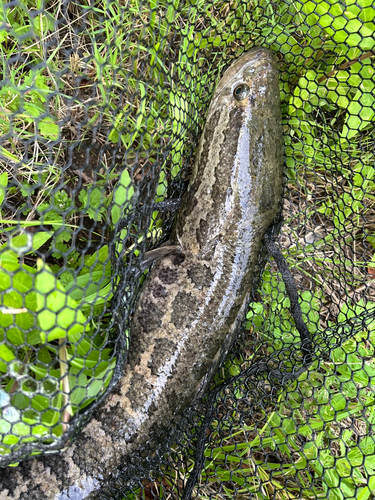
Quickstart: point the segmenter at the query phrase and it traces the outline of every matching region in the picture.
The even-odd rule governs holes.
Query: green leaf
[[[53,30],[55,26],[55,18],[49,12],[41,10],[42,13],[43,11],[43,15],[41,14],[32,18],[33,23],[35,32],[41,37],[46,36],[47,32]]]
[[[11,265],[15,265],[19,268],[19,260],[17,254],[9,250],[5,251],[0,248],[0,264],[3,268],[5,264]]]
[[[74,356],[78,355],[81,356],[85,356],[92,349],[93,345],[93,339],[86,335],[82,336],[80,332],[75,334],[70,334],[69,339],[72,344],[68,349],[68,352]]]
[[[73,368],[69,372],[69,383],[71,390],[70,399],[71,405],[79,405],[86,396],[87,377],[83,372],[78,375],[79,371]]]
[[[51,238],[52,234],[53,233],[47,232],[38,232],[33,235],[32,246],[33,251],[37,250],[38,249],[43,245]]]
[[[33,330],[30,332],[28,332],[27,336],[27,340],[28,344],[32,345],[36,345],[42,342],[42,338],[39,330]],[[40,352],[39,350],[38,354],[38,356]]]
[[[14,237],[10,237],[8,242],[0,246],[0,250],[5,249],[9,249],[12,253],[11,255],[17,258],[19,254],[26,255],[35,251],[47,242],[51,237],[53,233],[47,232],[39,232],[34,234],[28,233],[24,233],[20,235]],[[2,252],[1,258],[3,254]]]
[[[133,196],[134,196],[134,190],[130,176],[128,171],[124,170],[121,174],[119,181],[115,189],[113,200],[113,206],[111,212],[111,216],[113,225],[117,224],[121,218],[125,215],[126,211],[130,208]]]
[[[49,426],[53,426],[59,422],[61,417],[61,415],[59,411],[47,410],[49,411],[45,411],[42,415],[42,422],[47,425]]]
[[[103,381],[101,380],[93,380],[93,381],[88,387],[87,392],[87,396],[88,398],[96,396],[99,393],[103,386]]]
[[[107,199],[103,190],[103,189],[96,187],[89,190],[81,190],[79,195],[79,199],[83,206],[83,209],[91,219],[96,221],[101,219],[102,216],[106,213]]]
[[[0,360],[5,361],[3,362],[1,361],[0,362],[0,370],[4,372],[5,373],[7,373],[8,369],[7,363],[3,363],[7,362],[11,361],[15,359],[15,355],[13,353],[6,345],[2,344],[0,344]]]
[[[102,271],[96,271],[91,273],[87,273],[83,275],[78,277],[75,281],[69,283],[66,288],[66,292],[69,292],[69,296],[75,300],[79,301],[84,297],[88,297],[93,294],[97,293],[109,283],[110,279],[103,274],[104,269],[103,267]]]
[[[89,256],[85,256],[85,266],[80,273],[81,275],[101,270],[106,275],[110,276],[110,261],[108,251],[108,245],[104,245],[100,250]],[[105,265],[106,267],[105,272],[103,269]]]
[[[49,398],[41,395],[37,395],[32,398],[32,408],[40,412],[48,408],[49,407],[51,402]]]
[[[20,117],[24,118],[27,122],[31,123],[35,123],[35,118],[38,118],[44,111],[43,106],[39,99],[34,101],[36,102],[25,102],[24,105],[24,110],[25,112],[19,115]]]
[[[16,346],[21,345],[25,342],[25,332],[20,330],[19,328],[12,328],[6,332],[7,338],[10,343]]]
[[[368,92],[363,92],[361,88],[357,90],[357,91],[353,99],[348,106],[348,111],[345,123],[341,135],[342,139],[349,139],[355,136],[371,122],[374,118],[375,113],[373,107],[375,100],[372,93]]]
[[[0,175],[0,208],[4,200],[7,186],[8,184],[8,174],[9,173],[5,172]]]
[[[37,303],[38,321],[42,330],[41,335],[43,342],[61,338],[65,338],[85,332],[86,317],[78,308],[77,302],[70,297],[65,291],[62,286],[57,280],[50,268],[39,259],[37,264],[38,268],[38,273],[36,277],[35,287],[37,294]]]
[[[41,347],[43,348],[39,349],[37,357],[40,362],[46,364],[44,365],[48,365],[52,360],[49,350],[48,351],[47,347]],[[40,335],[38,331],[39,337],[40,339]]]
[[[51,117],[49,118],[46,117],[41,120],[38,121],[38,128],[41,135],[42,136],[50,140],[58,140],[60,131],[59,126],[55,123]]]
[[[375,10],[374,6],[369,7],[363,8],[362,8],[359,14],[359,19],[364,22],[371,22],[374,20],[375,16]]]
[[[14,359],[15,357],[13,353],[6,345],[2,344],[0,346],[0,358],[4,360],[5,361],[10,361]]]

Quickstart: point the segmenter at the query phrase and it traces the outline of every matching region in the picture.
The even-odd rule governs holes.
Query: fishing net
[[[375,486],[374,395],[375,298],[374,137],[374,56],[375,6],[371,0],[224,1],[218,0],[79,1],[17,0],[0,4],[0,44],[2,67],[0,90],[0,208],[1,212],[0,271],[0,499],[88,498],[151,499],[156,498],[359,499],[372,499]],[[69,455],[69,451],[118,382],[128,353],[131,316],[144,276],[141,264],[145,252],[166,242],[190,175],[206,111],[218,79],[235,58],[256,45],[272,49],[279,62],[285,148],[285,168],[283,216],[274,227],[277,248],[282,252],[297,288],[302,317],[313,342],[312,358],[305,361],[284,278],[276,261],[264,247],[260,253],[251,299],[237,342],[202,399],[196,401],[170,424],[167,433],[151,435],[149,442],[114,467],[107,463],[111,479],[100,485],[101,475],[91,478],[93,489],[71,482],[60,457],[68,457],[82,471],[92,466],[91,457]],[[58,489],[47,489],[57,476]]]

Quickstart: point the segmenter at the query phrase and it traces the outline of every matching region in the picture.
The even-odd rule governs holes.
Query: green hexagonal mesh
[[[375,495],[375,361],[375,124],[375,5],[372,0],[144,0],[17,0],[0,3],[0,39],[1,61],[0,106],[0,500],[143,499],[368,500]],[[121,405],[121,379],[124,363],[131,363],[129,324],[143,278],[141,264],[144,253],[167,241],[177,209],[172,201],[183,197],[208,105],[220,75],[242,53],[258,45],[271,49],[279,61],[285,152],[283,223],[275,242],[286,261],[296,287],[303,319],[313,342],[312,362],[305,363],[288,293],[278,266],[263,247],[248,309],[236,343],[204,396],[175,418],[162,433],[151,433],[147,442],[131,453],[117,444],[115,419],[103,410],[109,398]],[[102,446],[89,448],[94,437]]]

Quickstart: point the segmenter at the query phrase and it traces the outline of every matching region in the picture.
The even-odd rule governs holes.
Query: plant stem
[[[63,414],[63,432],[66,432],[68,428],[67,424],[70,420],[70,416],[74,414],[70,403],[70,388],[68,372],[67,367],[68,367],[66,347],[66,339],[60,337],[59,342],[60,345],[59,350],[59,359],[61,378],[62,383],[63,401],[63,405],[64,409]]]
[[[331,77],[335,75],[338,71],[341,71],[355,64],[356,63],[361,61],[365,59],[374,57],[375,55],[372,51],[368,51],[357,58],[353,60],[349,61],[348,61],[337,67],[332,70],[325,75],[321,76],[318,80],[319,84]]]

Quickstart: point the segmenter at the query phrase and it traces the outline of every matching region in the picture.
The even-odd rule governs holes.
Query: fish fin
[[[144,254],[141,264],[141,269],[144,270],[151,266],[152,263],[161,258],[174,253],[182,253],[182,248],[178,245],[166,245],[149,251]]]

